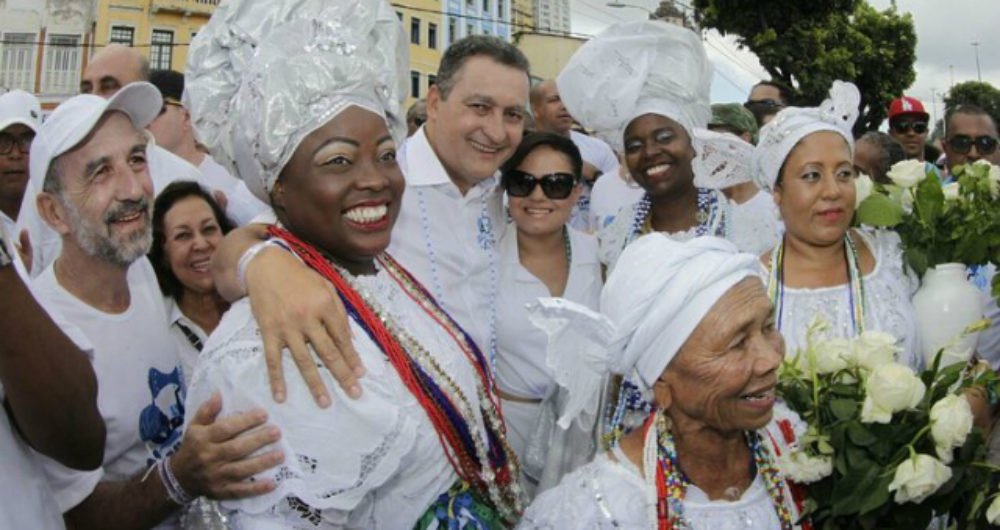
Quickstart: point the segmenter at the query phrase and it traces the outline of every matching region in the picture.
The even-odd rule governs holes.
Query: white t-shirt
[[[595,231],[599,232],[607,227],[623,207],[630,206],[636,203],[642,198],[644,191],[637,183],[626,181],[618,172],[604,175],[595,182],[591,194],[590,213]]]
[[[168,334],[167,319],[154,271],[145,257],[129,267],[128,280],[131,298],[129,308],[121,314],[104,313],[80,300],[59,285],[51,265],[34,280],[38,297],[55,308],[82,331],[94,348],[94,368],[98,383],[98,407],[106,423],[107,435],[102,469],[92,472],[74,471],[43,456],[44,466],[60,508],[64,512],[74,507],[90,495],[100,480],[121,481],[144,471],[156,461],[176,451],[182,436],[185,388],[175,343]]]
[[[31,178],[27,184],[17,222],[16,234],[27,229],[32,247],[32,259],[31,276],[36,277],[55,260],[61,250],[61,236],[44,221],[37,210],[37,196],[42,190],[43,180]],[[189,180],[200,181],[201,171],[183,159],[156,145],[150,144],[147,150],[147,162],[149,173],[153,182],[154,196],[164,189],[167,185],[176,180]]]
[[[0,529],[24,529],[53,530],[65,528],[61,514],[41,466],[39,454],[33,451],[13,427],[12,419],[8,416],[6,408],[0,406],[0,478]],[[86,339],[76,327],[66,321],[58,312],[42,303],[51,318],[78,347],[91,357],[93,351]],[[15,259],[15,266],[23,281],[28,282],[28,275],[19,261]],[[0,382],[0,404],[6,399],[3,387]],[[0,296],[0,303],[4,303],[4,298]]]
[[[265,211],[270,210],[269,206],[252,194],[243,181],[230,174],[223,166],[219,164],[209,155],[205,155],[204,159],[198,167],[203,176],[201,184],[213,190],[221,191],[226,197],[227,202],[226,209],[227,216],[235,223],[240,226],[250,223],[253,218]]]
[[[388,252],[414,276],[464,329],[484,352],[488,352],[492,331],[490,327],[499,265],[496,247],[506,226],[501,192],[495,175],[474,186],[463,196],[451,180],[428,142],[423,127],[406,141],[397,158],[407,181],[399,216],[394,227]]]

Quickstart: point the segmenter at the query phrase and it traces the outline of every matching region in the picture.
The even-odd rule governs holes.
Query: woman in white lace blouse
[[[910,299],[916,285],[903,263],[899,237],[894,232],[851,228],[856,203],[852,126],[858,114],[859,91],[852,85],[835,81],[828,100],[817,108],[786,108],[761,130],[761,138],[753,157],[758,185],[772,191],[785,225],[783,239],[761,258],[770,296],[775,306],[776,324],[786,339],[790,354],[805,346],[806,330],[813,318],[820,317],[826,320],[834,337],[853,337],[867,330],[888,332],[900,341],[899,360],[917,370],[924,364],[919,351],[915,315]]]

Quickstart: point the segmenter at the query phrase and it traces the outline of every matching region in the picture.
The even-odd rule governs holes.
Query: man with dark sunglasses
[[[988,113],[980,107],[972,105],[960,105],[949,113],[946,124],[946,137],[943,145],[947,160],[948,171],[957,166],[983,159],[994,163],[998,163],[998,132],[996,124]]]
[[[15,252],[13,244],[17,241],[18,232],[16,228],[16,223],[27,184],[30,148],[37,129],[41,125],[42,112],[38,101],[33,95],[21,90],[14,90],[0,96],[0,237],[6,241],[9,247],[7,251],[13,256]]]
[[[908,159],[913,159],[925,161],[925,146],[928,134],[930,117],[920,100],[912,97],[904,96],[891,100],[888,113],[889,119],[889,135],[900,142]]]
[[[769,121],[782,109],[792,104],[794,99],[794,90],[785,84],[775,81],[761,81],[752,88],[744,107],[753,113],[759,128]]]

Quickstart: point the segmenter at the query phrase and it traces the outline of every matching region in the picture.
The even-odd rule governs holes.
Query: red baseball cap
[[[930,117],[920,100],[912,97],[903,96],[892,101],[889,107],[888,118],[892,119],[898,116],[911,114],[922,116],[926,121]]]

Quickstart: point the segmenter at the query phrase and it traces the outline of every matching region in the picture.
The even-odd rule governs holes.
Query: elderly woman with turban
[[[800,513],[795,490],[783,477],[775,462],[805,426],[791,412],[774,402],[778,367],[785,353],[782,338],[773,325],[771,306],[757,274],[757,256],[739,253],[729,241],[707,236],[681,244],[660,233],[641,237],[625,249],[602,294],[600,315],[564,300],[544,299],[532,310],[534,320],[549,333],[549,362],[560,368],[560,382],[570,395],[559,421],[563,425],[597,413],[599,386],[605,372],[630,375],[655,396],[655,407],[643,424],[590,464],[565,477],[559,486],[541,494],[525,513],[519,529],[591,528],[794,529]]]
[[[277,220],[269,229],[272,239],[260,244],[282,246],[326,279],[349,313],[353,345],[367,368],[366,391],[360,399],[348,399],[326,369],[321,374],[340,402],[328,409],[316,406],[303,378],[290,378],[284,403],[272,400],[260,331],[247,299],[234,304],[206,344],[190,385],[188,403],[197,403],[221,393],[224,416],[260,406],[281,432],[280,448],[287,457],[282,465],[256,477],[275,481],[277,489],[260,497],[225,504],[238,528],[499,528],[511,525],[521,510],[517,460],[507,445],[491,372],[482,353],[428,292],[386,252],[405,184],[395,159],[395,146],[405,137],[400,106],[404,96],[407,45],[394,10],[383,0],[231,0],[219,8],[193,44],[188,72],[188,95],[199,136],[217,158],[229,164],[257,196],[271,204]],[[288,355],[282,359],[286,371],[296,370]]]
[[[645,191],[644,197],[636,204],[622,208],[614,220],[599,233],[602,260],[610,269],[626,245],[642,234],[661,231],[677,241],[708,235],[728,238],[741,250],[757,253],[771,247],[777,239],[773,222],[774,214],[770,203],[761,201],[765,211],[734,207],[720,190],[749,179],[749,175],[730,172],[719,174],[697,169],[696,159],[709,153],[701,145],[714,140],[701,135],[711,117],[709,102],[712,69],[700,37],[688,29],[658,21],[640,21],[612,26],[586,43],[575,53],[557,79],[560,96],[567,109],[585,127],[592,129],[623,154],[631,175]],[[707,160],[708,167],[717,165],[711,160]]]
[[[805,346],[808,325],[817,315],[825,319],[833,336],[848,338],[868,330],[886,332],[899,340],[900,361],[918,370],[922,365],[914,310],[910,300],[916,284],[903,265],[900,237],[892,231],[851,228],[856,202],[852,128],[859,112],[860,94],[854,85],[837,81],[833,85],[828,99],[816,108],[786,107],[761,130],[760,141],[752,156],[755,179],[761,188],[772,192],[785,226],[782,238],[762,259],[769,295],[775,307],[776,325],[792,351]]]

